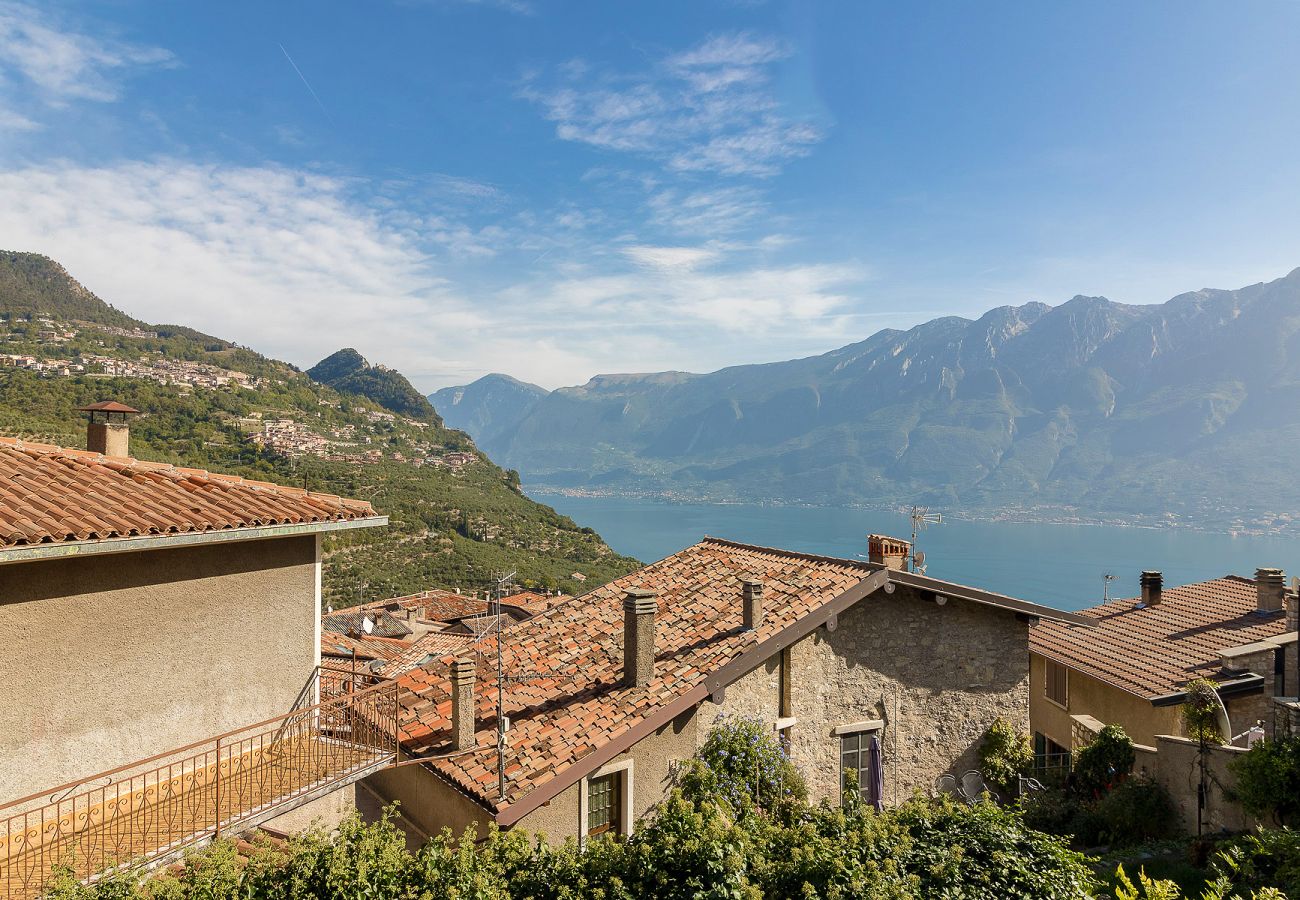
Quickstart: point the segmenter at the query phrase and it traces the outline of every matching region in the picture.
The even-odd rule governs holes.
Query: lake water
[[[1190,530],[985,522],[950,519],[921,533],[917,547],[926,553],[929,575],[1069,610],[1101,603],[1104,571],[1118,575],[1110,586],[1111,598],[1137,596],[1139,573],[1146,569],[1162,570],[1166,587],[1235,573],[1252,577],[1257,566],[1285,567],[1289,579],[1300,574],[1300,542],[1295,537],[1209,534]],[[865,535],[874,531],[907,539],[911,527],[906,515],[881,510],[666,503],[639,499],[547,495],[535,497],[583,525],[595,528],[615,550],[647,561],[658,560],[708,535],[756,544],[851,558],[866,552]]]

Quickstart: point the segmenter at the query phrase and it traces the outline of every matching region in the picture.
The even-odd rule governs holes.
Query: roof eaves
[[[131,537],[57,541],[0,548],[0,565],[60,558],[67,558],[173,548],[192,545],[269,539],[388,525],[389,519],[386,515],[279,525],[244,527],[223,527],[215,530],[163,533]]]
[[[1096,621],[1089,617],[1060,610],[1040,604],[918,574],[891,569],[891,580],[903,585],[973,602],[1000,608],[1037,618],[1091,628],[1096,627]]]
[[[685,693],[646,717],[616,739],[600,746],[518,800],[499,809],[495,816],[503,828],[514,824],[566,789],[674,719],[749,672],[771,656],[815,630],[831,618],[883,587],[891,580],[892,572],[883,568],[873,573],[776,634],[750,648]]]

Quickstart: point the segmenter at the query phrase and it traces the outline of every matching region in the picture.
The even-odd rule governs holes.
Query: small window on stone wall
[[[1068,668],[1051,660],[1045,660],[1045,696],[1050,700],[1062,706],[1068,706]]]

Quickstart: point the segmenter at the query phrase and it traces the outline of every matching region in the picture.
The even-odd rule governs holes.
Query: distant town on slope
[[[324,598],[338,606],[420,590],[436,584],[483,591],[497,573],[516,571],[521,586],[575,593],[633,570],[638,562],[614,553],[598,535],[520,493],[518,474],[496,467],[464,432],[447,429],[435,411],[399,372],[369,364],[352,349],[338,352],[307,373],[239,345],[183,326],[145,324],[102,301],[53,261],[36,253],[0,252],[0,434],[75,448],[85,445],[85,425],[78,407],[106,399],[118,400],[143,412],[131,429],[132,456],[240,475],[373,501],[378,511],[391,517],[390,527],[325,537]]]
[[[1300,486],[1293,476],[1300,429],[1300,269],[1286,277],[1236,290],[1198,290],[1149,307],[1080,296],[1056,307],[1040,303],[994,308],[975,321],[946,316],[905,331],[888,330],[821,356],[712,372],[607,375],[552,392],[497,374],[429,395],[449,426],[464,429],[495,459],[520,471],[530,490],[832,505],[925,503],[988,517],[1178,524],[1225,530],[1294,531]]]

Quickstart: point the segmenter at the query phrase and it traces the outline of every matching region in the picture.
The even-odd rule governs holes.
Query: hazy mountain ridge
[[[475,405],[461,402],[447,420],[477,436],[485,449],[537,487],[728,499],[821,503],[903,503],[919,500],[983,513],[1044,508],[1096,517],[1174,518],[1199,525],[1281,527],[1300,502],[1287,452],[1300,435],[1300,276],[1300,269],[1283,278],[1234,291],[1202,289],[1150,307],[1080,296],[1055,307],[1040,303],[994,308],[975,320],[945,316],[905,331],[887,330],[823,355],[784,362],[733,367],[704,375],[677,373],[598,376],[586,384],[542,394],[509,425],[496,414],[491,431],[477,430]],[[444,391],[491,403],[494,391],[486,381]]]

